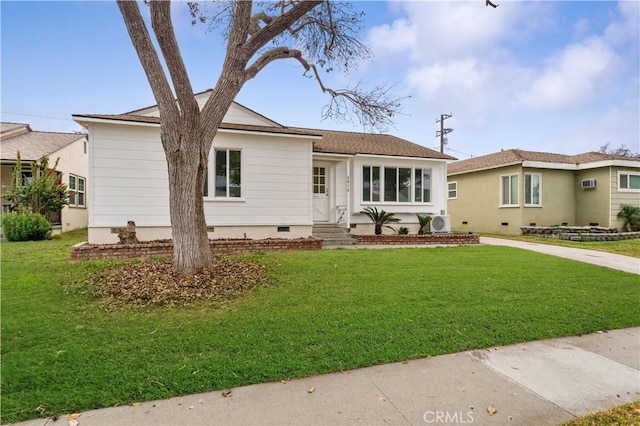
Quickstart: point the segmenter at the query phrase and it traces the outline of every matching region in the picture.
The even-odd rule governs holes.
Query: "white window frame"
[[[87,187],[86,182],[86,178],[75,174],[69,173],[69,183],[68,188],[70,192],[74,192],[74,194],[69,196],[69,206],[72,207],[86,208],[86,191]],[[84,189],[82,190],[79,189],[79,183],[82,179]],[[71,180],[72,177],[75,178],[75,185],[72,187]],[[83,201],[84,202],[80,203],[80,198],[79,194],[83,194]]]
[[[458,187],[458,183],[457,181],[447,182],[447,199],[457,199]],[[453,196],[451,196],[452,191],[453,192],[456,194]],[[454,187],[454,189],[451,189],[451,185],[455,186]]]
[[[364,205],[372,204],[403,205],[425,205],[432,204],[433,167],[422,167],[416,166],[373,164],[367,163],[361,165],[361,171],[362,181],[361,188],[362,190],[360,202]],[[385,171],[387,168],[396,169],[395,175],[396,201],[385,201]],[[420,189],[422,194],[424,193],[423,178],[425,169],[429,170],[429,200],[425,201],[416,201],[416,171],[421,172],[421,184]],[[400,175],[399,169],[407,169],[411,171],[411,184],[409,190],[410,192],[408,201],[400,201],[400,183],[399,181]],[[378,189],[379,201],[373,201],[373,169],[378,168],[379,189]],[[365,180],[365,168],[369,168],[369,179],[371,184],[368,189],[369,193],[369,201],[365,200],[364,182]]]
[[[527,207],[542,207],[542,173],[524,173],[524,205]],[[528,177],[531,178],[534,176],[537,176],[539,185],[538,192],[538,203],[527,202],[527,196],[533,201],[533,184],[531,187],[531,193],[529,194],[527,193],[526,188],[527,184],[526,183]]]
[[[238,201],[242,201],[244,192],[242,188],[244,180],[243,153],[242,149],[235,148],[213,147],[210,156],[210,169],[206,179],[207,185],[205,199],[212,200]],[[229,151],[239,152],[240,158],[240,194],[238,197],[230,196],[230,188],[228,172],[230,168],[230,158]],[[226,168],[227,172],[225,185],[226,193],[225,195],[216,195],[216,152],[221,151],[226,152]]]
[[[499,198],[500,202],[499,207],[519,207],[519,174],[514,174],[500,175],[500,186],[499,184],[500,189]],[[503,189],[504,183],[504,179],[509,177],[509,203],[505,204],[503,199],[504,187]],[[516,179],[516,197],[515,204],[513,199],[511,199],[512,193],[512,186],[513,184],[512,179],[514,176]]]
[[[626,171],[619,171],[617,172],[618,178],[618,191],[621,192],[640,192],[640,189],[629,188],[630,180],[630,176],[640,176],[640,172]],[[621,186],[621,175],[626,175],[627,177],[627,186],[628,187],[624,188]]]

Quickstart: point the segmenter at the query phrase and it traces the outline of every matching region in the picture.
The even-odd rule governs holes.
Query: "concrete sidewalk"
[[[553,245],[519,241],[488,237],[480,237],[480,243],[490,245],[500,245],[524,249],[578,261],[632,273],[636,274],[640,274],[640,259],[632,257],[592,250]]]
[[[432,424],[551,425],[607,408],[640,399],[640,327],[573,337],[552,339],[465,352],[286,381],[252,385],[234,389],[226,396],[220,391],[85,412],[73,420],[81,426],[101,425],[322,424],[326,425],[381,424]],[[71,422],[65,415],[55,422],[51,419],[39,419],[21,423],[25,425],[67,425]]]

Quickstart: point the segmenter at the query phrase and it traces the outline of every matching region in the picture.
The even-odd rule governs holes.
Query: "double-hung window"
[[[448,182],[448,199],[457,199],[457,182],[453,181],[455,182]]]
[[[427,203],[431,201],[430,197],[431,195],[431,168],[415,168],[414,172],[415,174],[415,202],[420,203]]]
[[[427,203],[431,202],[431,168],[385,167],[364,165],[362,171],[362,202],[369,202]]]
[[[541,197],[541,175],[536,173],[528,173],[524,175],[525,183],[525,206],[542,206]]]
[[[217,198],[241,198],[241,151],[229,149],[214,149],[214,186],[215,184],[214,195]]]
[[[513,175],[509,175],[501,176],[501,206],[518,206],[518,174]]]
[[[376,166],[363,166],[363,189],[362,198],[364,202],[380,202],[380,190],[381,186],[380,171],[380,167]]]
[[[640,192],[640,173],[636,172],[620,171],[618,173],[618,189],[623,192]]]
[[[69,191],[69,206],[78,207],[85,207],[86,203],[86,178],[72,174],[69,174],[69,183],[68,187]]]

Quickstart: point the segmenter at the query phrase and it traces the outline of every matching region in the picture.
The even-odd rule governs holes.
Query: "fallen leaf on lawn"
[[[73,420],[69,420],[68,423],[69,426],[78,426],[79,424],[77,420],[71,419]]]
[[[141,405],[141,403],[139,402],[134,402],[130,404],[131,406],[136,407]]]
[[[316,388],[314,387],[312,387],[308,389],[308,393],[312,393],[315,392]]]
[[[494,415],[497,411],[497,410],[493,405],[489,405],[491,406],[488,406],[487,411],[490,416]]]
[[[81,413],[71,413],[66,416],[68,420],[72,420],[76,419],[81,416]]]
[[[222,396],[226,398],[227,397],[231,397],[232,390],[228,389],[223,391],[222,392]]]
[[[635,413],[640,414],[640,408],[635,408],[634,411]]]

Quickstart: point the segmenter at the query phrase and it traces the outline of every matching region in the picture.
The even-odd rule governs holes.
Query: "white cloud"
[[[615,52],[599,38],[591,38],[581,43],[573,44],[565,47],[561,53],[553,56],[549,59],[546,67],[520,99],[521,104],[536,108],[565,108],[579,105],[593,98],[599,89],[607,85],[607,75],[617,59]]]
[[[640,3],[633,1],[620,1],[618,4],[617,11],[619,15],[619,19],[612,21],[607,28],[603,37],[610,42],[616,44],[630,41],[637,46],[640,31],[639,27],[640,19]]]

